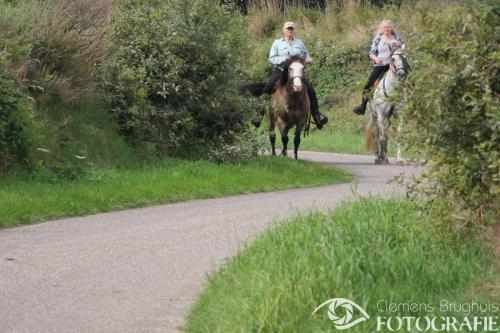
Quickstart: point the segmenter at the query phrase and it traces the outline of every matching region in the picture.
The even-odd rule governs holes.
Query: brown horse
[[[304,57],[300,55],[297,55],[290,58],[285,64],[283,72],[280,79],[276,82],[276,88],[272,100],[273,111],[268,113],[269,121],[269,136],[272,147],[272,154],[276,156],[275,145],[276,140],[275,129],[276,123],[280,132],[283,144],[282,155],[287,156],[288,134],[289,130],[295,126],[294,149],[294,155],[297,160],[297,153],[300,142],[300,136],[308,121],[308,117],[310,110],[310,102],[305,85]],[[240,87],[241,94],[249,93],[256,97],[261,95],[265,82],[246,84]],[[259,113],[263,115],[266,112],[264,107]]]
[[[310,103],[304,81],[305,79],[304,72],[304,59],[298,55],[290,59],[286,62],[282,76],[276,85],[276,90],[273,95],[272,101],[273,111],[268,113],[269,121],[269,136],[272,148],[272,155],[276,155],[275,146],[276,139],[275,130],[275,125],[277,124],[281,137],[283,146],[282,151],[282,156],[287,156],[288,134],[289,130],[295,127],[294,146],[294,158],[298,158],[297,154],[301,139],[300,138],[302,131],[306,126],[308,116],[310,109]]]

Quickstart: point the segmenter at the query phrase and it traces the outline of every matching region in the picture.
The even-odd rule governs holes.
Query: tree
[[[134,142],[152,142],[160,154],[181,152],[192,147],[210,145],[218,136],[227,131],[241,132],[243,128],[244,112],[237,93],[237,87],[246,40],[243,25],[239,18],[205,0],[125,0],[120,3],[114,25],[115,35],[109,59],[104,68],[104,87],[112,97],[113,111],[124,134]]]

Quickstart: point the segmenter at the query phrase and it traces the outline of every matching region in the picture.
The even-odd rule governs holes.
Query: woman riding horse
[[[271,48],[269,58],[270,62],[276,66],[268,83],[261,90],[260,94],[270,94],[275,91],[276,84],[282,75],[287,58],[298,55],[303,55],[306,63],[310,64],[312,60],[303,42],[298,38],[294,37],[294,32],[295,24],[292,22],[285,22],[283,29],[284,37],[275,40]],[[304,83],[308,93],[311,105],[310,110],[315,124],[320,129],[328,122],[328,118],[320,114],[316,93],[310,83],[304,77]],[[259,128],[263,114],[261,112],[253,122]]]
[[[366,143],[368,150],[375,151],[375,164],[388,164],[387,149],[389,127],[392,119],[398,116],[398,111],[403,107],[404,99],[402,95],[402,82],[411,70],[403,48],[393,49],[390,56],[388,72],[383,76],[382,81],[376,88],[371,101],[369,102],[368,107],[371,111],[366,135]],[[397,147],[396,163],[403,164],[401,153],[400,139],[402,119],[399,119]]]
[[[393,49],[403,47],[404,43],[403,39],[395,32],[394,26],[391,20],[383,20],[380,24],[372,43],[369,55],[375,65],[363,90],[363,95],[361,103],[353,109],[354,114],[364,115],[368,101],[368,94],[375,83],[382,78],[389,69],[389,62],[392,50]]]

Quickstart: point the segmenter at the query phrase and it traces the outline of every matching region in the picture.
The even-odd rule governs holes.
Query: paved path
[[[270,226],[274,219],[287,217],[297,211],[312,208],[322,210],[334,207],[342,201],[357,195],[380,194],[400,194],[403,190],[386,182],[399,172],[414,173],[413,167],[374,166],[372,157],[323,153],[301,152],[302,158],[320,162],[331,163],[351,170],[359,176],[357,184],[347,184],[192,201],[61,220],[0,231],[0,332],[176,332],[183,323],[184,317],[197,294],[201,290],[206,276],[257,234]]]

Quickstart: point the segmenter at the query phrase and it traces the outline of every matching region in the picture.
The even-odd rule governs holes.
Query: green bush
[[[352,47],[341,47],[333,45],[317,45],[315,55],[317,64],[311,67],[309,74],[313,79],[317,89],[318,97],[322,100],[326,98],[333,90],[344,93],[350,94],[358,88],[360,77],[364,78],[369,68],[369,62],[366,54],[369,47],[368,39],[365,43]]]
[[[413,55],[415,71],[412,75],[409,105],[405,119],[415,131],[410,134],[408,141],[428,159],[429,172],[425,190],[430,194],[430,203],[442,209],[443,216],[464,224],[482,222],[490,218],[498,218],[500,201],[500,158],[499,154],[500,140],[500,110],[498,96],[500,85],[499,21],[500,5],[493,0],[467,6],[467,9],[453,9],[445,13],[429,11],[422,12],[424,29],[421,34]]]
[[[217,144],[215,148],[210,151],[208,155],[208,160],[218,163],[236,163],[254,158],[256,158],[259,154],[264,152],[267,142],[264,136],[260,136],[255,132],[249,131],[241,134],[230,132],[221,137],[221,142]]]
[[[0,169],[4,171],[20,164],[30,173],[34,171],[56,178],[73,179],[80,175],[88,163],[116,160],[125,152],[116,148],[126,146],[113,125],[102,99],[96,92],[94,72],[96,65],[104,55],[106,41],[105,26],[109,23],[107,19],[114,8],[113,1],[101,0],[46,0],[0,1],[0,95]],[[75,155],[86,157],[79,160]],[[12,172],[23,171],[16,168]]]
[[[121,2],[117,10],[114,26],[114,40],[110,48],[110,58],[104,67],[103,81],[105,90],[111,94],[114,113],[119,121],[123,133],[134,142],[148,142],[154,144],[159,154],[172,153],[208,146],[225,131],[243,132],[244,110],[237,96],[237,80],[240,74],[245,42],[245,35],[242,20],[209,1],[195,0],[151,0],[145,1],[127,0]]]
[[[14,78],[5,67],[5,53],[0,53],[0,174],[15,164],[24,164],[28,162],[29,154],[29,149],[33,144],[29,134],[30,128],[30,116],[31,108],[21,88],[16,82]]]

